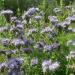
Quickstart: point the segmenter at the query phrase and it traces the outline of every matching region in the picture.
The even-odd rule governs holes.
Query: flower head
[[[30,48],[23,48],[23,50],[22,48],[23,52],[27,53],[31,53],[32,51],[32,49]]]
[[[3,10],[2,9],[1,14],[10,14],[8,15],[13,14],[13,11],[11,10]]]
[[[53,11],[54,13],[58,13],[61,12],[61,9],[57,8],[54,8]]]
[[[37,58],[33,58],[32,60],[31,58],[31,65],[33,66],[38,64],[38,59]]]
[[[52,51],[53,50],[52,45],[45,45],[44,47],[44,51],[47,52]]]
[[[60,66],[59,63],[60,62],[56,62],[52,63],[50,66],[49,64],[49,69],[50,71],[54,71]]]
[[[52,22],[50,23],[54,24],[58,23],[58,20],[56,16],[49,16],[48,19]]]
[[[36,16],[33,18],[37,21],[41,20],[42,16]]]
[[[24,45],[24,41],[20,39],[14,39],[11,41],[11,45],[12,44],[15,46]]]
[[[46,27],[40,31],[42,32],[40,33],[45,33],[52,32],[53,28],[52,30],[50,27]]]

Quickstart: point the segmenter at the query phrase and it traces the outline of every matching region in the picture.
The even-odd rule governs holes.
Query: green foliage
[[[33,0],[5,0],[5,1],[4,5],[5,9],[9,9],[7,8],[11,9],[16,13],[18,8],[19,8],[21,13],[25,10],[26,10],[30,7],[35,6],[37,6],[38,2]]]
[[[20,53],[20,56],[24,58],[24,62],[22,66],[24,68],[25,72],[25,74],[23,75],[34,75],[32,74],[37,75],[70,75],[68,74],[69,68],[68,70],[67,65],[71,62],[67,62],[66,57],[69,54],[70,50],[71,48],[71,50],[75,50],[75,47],[71,46],[67,47],[69,46],[66,46],[66,43],[68,40],[75,39],[75,33],[71,32],[70,33],[68,32],[63,31],[58,34],[54,38],[55,41],[51,42],[53,41],[49,39],[48,36],[49,34],[48,33],[42,34],[41,34],[40,30],[41,32],[42,28],[46,27],[44,26],[45,24],[46,23],[48,23],[48,27],[49,26],[52,24],[48,22],[48,18],[49,15],[53,15],[53,8],[57,7],[59,4],[60,8],[63,8],[64,4],[65,5],[63,0],[40,0],[39,2],[35,3],[34,0],[5,0],[5,8],[8,8],[13,9],[18,17],[23,14],[20,13],[24,11],[25,8],[27,11],[28,7],[33,6],[37,6],[42,10],[43,10],[45,14],[44,14],[43,18],[44,16],[44,20],[42,18],[42,21],[41,19],[39,23],[37,22],[33,19],[31,21],[32,23],[30,24],[32,28],[33,27],[35,28],[39,31],[37,33],[33,33],[31,36],[33,38],[35,42],[34,42],[35,44],[41,40],[42,38],[47,45],[49,44],[50,45],[57,40],[58,40],[61,46],[60,47],[60,48],[52,52],[45,52],[43,51],[39,52],[38,49],[34,48],[30,46],[30,48],[34,49],[33,50],[32,53],[28,54],[24,53],[23,51],[21,54],[18,48],[18,54],[17,52],[14,56],[13,54],[14,58],[15,56],[19,56]],[[43,60],[45,60],[46,59],[52,59],[53,61],[57,61],[56,60],[60,62],[60,66],[58,70],[57,70],[53,73],[44,74],[42,71],[42,64]],[[14,37],[12,33],[13,32],[7,31],[6,31],[2,33],[0,31],[0,38],[9,38],[10,40],[15,39],[12,37]],[[69,16],[67,11],[63,10],[62,10],[63,15],[59,14],[55,15],[60,21],[60,22],[65,19],[65,18]],[[0,15],[0,26],[7,26],[14,25],[14,23],[12,24],[10,23],[8,24],[4,16]],[[38,65],[32,66],[31,67],[30,60],[35,57],[38,58]],[[4,47],[4,46],[0,44],[0,49],[3,50],[12,50],[16,48],[10,46]],[[24,36],[25,37],[28,39],[30,36],[28,38],[27,34],[28,32],[28,31],[30,28],[29,24],[28,25],[27,23],[28,27],[25,27],[24,30],[25,33]],[[5,57],[6,56],[0,55],[0,61],[2,62],[7,61]],[[2,9],[4,5],[3,6],[4,1],[0,0],[0,4],[1,8]],[[70,27],[75,28],[75,23],[71,23]],[[7,70],[6,69],[5,73],[1,74],[0,72],[0,75],[8,75],[6,74],[5,74]],[[74,3],[73,6],[75,6]],[[34,14],[33,16],[35,16]],[[45,22],[44,24],[44,22],[45,20]]]
[[[48,22],[48,16],[53,13],[53,7],[54,9],[57,5],[57,4],[56,0],[43,0],[39,2],[41,3],[37,6],[44,11],[44,18],[45,22]]]
[[[58,5],[62,5],[61,4],[62,1],[64,5],[68,5],[73,3],[75,1],[73,0],[56,0]]]
[[[4,6],[4,0],[0,0],[0,11]]]

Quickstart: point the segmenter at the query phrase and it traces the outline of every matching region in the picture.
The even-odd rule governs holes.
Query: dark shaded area
[[[33,7],[34,5],[34,7],[38,5],[39,0],[5,0],[4,5],[5,9],[10,9],[14,11],[14,14],[18,13],[17,12],[18,7],[20,9],[20,13],[22,13],[25,9],[26,11],[29,7]]]
[[[63,0],[64,4],[64,5],[68,5],[73,3],[75,1],[73,0]],[[58,5],[60,5],[60,0],[57,0]]]

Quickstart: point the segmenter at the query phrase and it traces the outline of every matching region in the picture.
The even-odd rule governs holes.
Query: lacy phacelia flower
[[[40,50],[43,49],[44,45],[44,43],[42,42],[37,42],[35,46],[33,47],[38,49]]]
[[[33,45],[34,41],[31,39],[24,39],[23,42],[24,40],[24,45],[27,47],[31,45]]]
[[[2,62],[4,63],[0,63],[0,70],[4,70],[7,66],[6,62]]]
[[[33,28],[31,29],[29,29],[28,36],[32,34],[32,33],[36,33],[37,31],[37,29]]]
[[[24,41],[20,39],[14,39],[11,41],[11,45],[12,44],[15,46],[24,45]]]
[[[75,51],[70,51],[70,55],[69,53],[67,57],[66,55],[66,59],[68,60],[74,58],[75,58]]]
[[[30,48],[22,48],[22,51],[26,53],[32,53],[32,49]]]
[[[52,44],[52,48],[55,49],[60,48],[60,43],[58,42],[56,42]]]
[[[44,51],[47,52],[52,51],[53,50],[52,45],[45,45],[44,47]]]
[[[71,40],[67,41],[67,46],[71,45],[75,45],[75,40]]]
[[[54,8],[53,11],[54,13],[58,13],[61,12],[61,9],[57,8]]]
[[[10,45],[10,40],[8,39],[2,39],[1,41],[2,45],[6,46]]]
[[[10,18],[12,23],[13,21],[14,23],[14,21],[18,19],[16,18],[18,17],[14,16]]]
[[[9,59],[9,61],[7,63],[7,68],[11,69],[15,69],[16,67],[16,69],[20,67],[22,65],[23,61],[23,59],[21,58],[13,58]]]
[[[27,19],[31,17],[35,12],[39,10],[40,9],[36,8],[33,7],[31,8],[26,12],[23,14],[22,18],[25,19],[26,18]]]
[[[10,14],[8,15],[13,14],[13,11],[11,10],[3,10],[2,9],[1,14]]]
[[[14,54],[18,51],[16,50],[8,50],[7,52],[6,50],[6,55]]]
[[[70,16],[65,19],[66,20],[68,20],[72,22],[73,21],[75,21],[75,15],[71,16]]]
[[[34,18],[36,21],[40,21],[42,17],[43,16],[35,16]]]
[[[71,10],[72,7],[70,6],[65,6],[65,9],[70,10]]]
[[[31,58],[31,65],[33,66],[38,64],[38,59],[37,58],[33,58],[32,60]]]
[[[0,32],[6,31],[10,28],[7,26],[3,27],[0,27]]]
[[[60,62],[56,62],[52,63],[50,66],[49,64],[49,69],[50,71],[54,71],[60,66],[59,63]]]
[[[42,68],[44,73],[48,71],[49,71],[49,65],[51,65],[51,60],[44,60],[42,63]]]
[[[57,61],[52,63],[52,61],[50,60],[46,60],[42,62],[42,68],[44,73],[50,71],[55,71],[57,69],[59,68],[57,67],[61,66],[59,64],[61,63],[57,62]]]
[[[53,28],[52,30],[50,27],[46,27],[40,31],[42,32],[40,33],[45,33],[52,32]]]
[[[50,23],[54,24],[58,23],[58,20],[56,16],[49,16],[48,19],[52,22]]]

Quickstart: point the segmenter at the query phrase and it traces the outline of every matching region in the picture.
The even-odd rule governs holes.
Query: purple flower
[[[50,27],[46,27],[40,31],[42,32],[40,33],[45,33],[52,32],[53,28],[52,30]]]
[[[4,46],[6,46],[10,45],[10,40],[8,39],[2,39],[1,42]]]
[[[38,49],[40,50],[43,49],[44,45],[44,43],[42,42],[37,42],[37,44],[33,47]]]
[[[51,22],[53,25],[59,22],[58,21],[58,20],[56,16],[48,16],[48,18]]]
[[[13,54],[14,54],[18,51],[16,50],[8,50],[7,52],[6,50],[6,55]]]
[[[55,62],[50,65],[49,66],[49,70],[52,71],[56,71],[54,70],[58,69],[59,65],[60,67],[59,62],[55,61],[57,62]]]
[[[38,64],[38,59],[37,58],[33,58],[32,60],[31,58],[31,65],[33,66]]]
[[[40,21],[42,17],[43,16],[35,16],[34,18],[36,21]]]
[[[60,43],[56,42],[52,44],[52,48],[55,49],[60,48]]]
[[[23,39],[25,47],[26,46],[27,47],[33,44],[35,42],[31,39],[27,40],[29,39]]]
[[[0,70],[4,71],[4,70],[7,66],[6,62],[2,62],[4,63],[0,63]]]
[[[15,25],[15,26],[19,24],[22,24],[21,20],[17,19],[14,21]]]
[[[15,22],[14,21],[18,19],[16,18],[18,17],[15,16],[11,17],[11,22]]]
[[[49,65],[51,64],[51,60],[44,60],[42,63],[42,67],[43,73],[50,71],[49,70]]]
[[[24,45],[24,41],[20,39],[14,39],[11,41],[11,45],[12,44],[15,46]]]
[[[24,29],[24,28],[23,24],[17,24],[17,26],[15,26],[19,29]]]
[[[59,61],[53,62],[50,60],[46,60],[42,62],[42,69],[44,73],[50,71],[55,71],[57,69],[59,68],[57,67],[61,66],[59,64],[61,63],[57,62]]]
[[[45,45],[44,47],[44,51],[47,52],[52,51],[53,50],[52,45]]]
[[[71,16],[70,16],[65,19],[66,20],[68,20],[72,22],[73,21],[75,21],[75,15]]]
[[[23,18],[29,19],[32,15],[38,11],[40,10],[37,8],[31,7],[33,8],[30,8],[27,12],[23,14],[22,18],[25,19]]]
[[[16,67],[16,69],[20,67],[22,65],[23,61],[23,59],[21,58],[12,58],[8,60],[7,64],[7,68],[11,69],[15,69]]]
[[[32,51],[32,49],[30,48],[23,48],[23,50],[22,48],[23,52],[27,53],[31,53]]]

